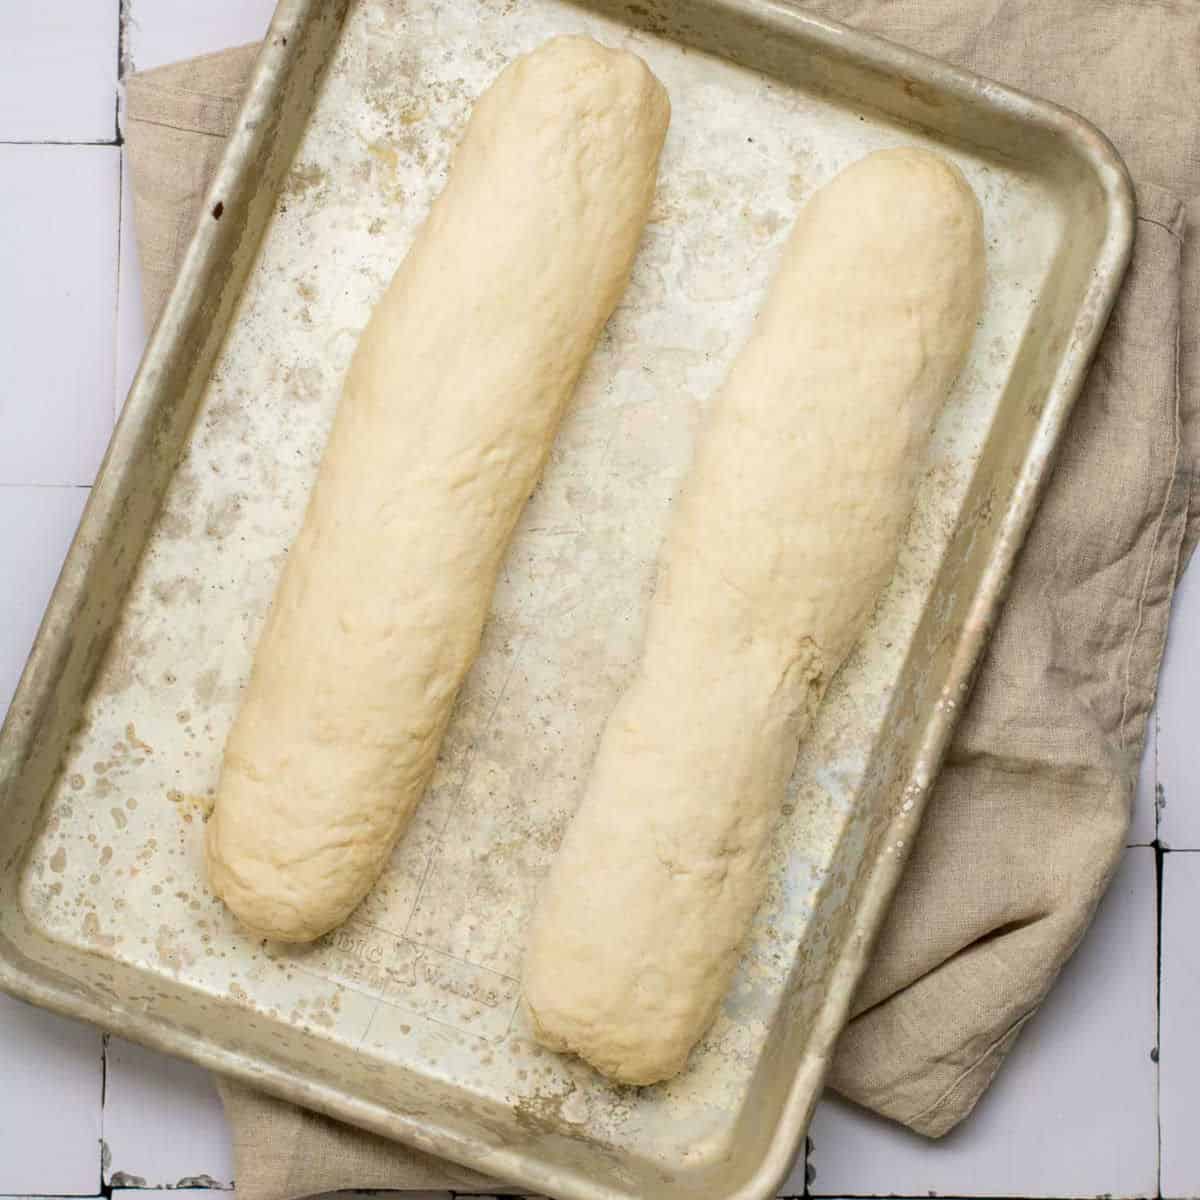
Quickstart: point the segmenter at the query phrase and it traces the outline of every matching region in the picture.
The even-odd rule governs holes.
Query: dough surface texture
[[[477,102],[453,161],[448,181],[363,332],[348,372],[308,509],[279,583],[225,754],[215,805],[206,833],[211,886],[249,930],[274,940],[314,940],[344,920],[376,882],[430,779],[459,686],[476,656],[498,571],[522,508],[538,481],[566,402],[628,279],[651,202],[670,112],[667,94],[640,58],[581,37],[556,38],[510,64]]]
[[[932,425],[967,357],[981,305],[986,255],[978,200],[958,169],[930,151],[907,148],[876,152],[845,170],[810,199],[798,219],[756,324],[706,417],[666,540],[637,670],[606,725],[582,801],[544,886],[530,929],[522,986],[536,1038],[549,1048],[576,1053],[615,1081],[645,1085],[676,1075],[718,1011],[739,958],[739,949],[764,890],[768,846],[802,737],[836,671],[860,635],[894,570]]]

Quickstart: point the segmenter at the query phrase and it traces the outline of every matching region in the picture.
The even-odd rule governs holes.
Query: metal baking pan
[[[1106,139],[1074,115],[771,0],[360,0],[283,0],[179,278],[125,408],[0,739],[0,985],[13,993],[188,1058],[262,1088],[536,1191],[574,1199],[766,1197],[783,1181],[810,1115],[861,970],[918,826],[920,811],[1130,252],[1133,206],[1126,173]],[[775,845],[769,889],[725,1009],[678,1080],[642,1090],[612,1087],[580,1063],[537,1050],[520,1018],[517,981],[525,916],[583,782],[600,728],[630,669],[669,503],[688,462],[697,419],[744,336],[799,203],[840,167],[876,147],[908,141],[939,147],[961,165],[983,201],[990,254],[986,308],[970,362],[937,428],[901,565],[868,633],[832,688],[799,762]],[[311,949],[281,949],[242,936],[204,886],[200,835],[228,726],[285,550],[296,530],[354,339],[437,189],[472,100],[508,59],[554,33],[578,31],[637,50],[668,86],[675,109],[655,208],[629,291],[602,340],[509,554],[480,657],[460,699],[431,790],[381,885],[348,924]]]

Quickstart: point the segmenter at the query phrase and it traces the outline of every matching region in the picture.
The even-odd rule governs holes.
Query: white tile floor
[[[117,4],[94,0],[57,0],[53,3],[41,3],[37,0],[7,0],[0,11],[0,142],[113,143],[116,133],[116,88],[118,64],[119,13]]]
[[[1155,724],[1140,779],[1130,852],[1093,928],[1045,1009],[1027,1029],[1004,1072],[971,1121],[945,1141],[931,1145],[833,1100],[821,1106],[812,1130],[812,1149],[786,1190],[820,1195],[1149,1196],[1200,1197],[1200,1021],[1200,943],[1194,924],[1200,904],[1200,751],[1194,730],[1200,699],[1200,567],[1184,580],[1174,620]],[[122,29],[119,0],[6,0],[0,13],[0,318],[9,333],[0,362],[0,582],[0,717],[5,709],[118,408],[133,374],[143,339],[128,191],[115,130],[118,36],[127,62],[139,69],[258,38],[270,15],[272,0],[128,0]],[[206,1188],[231,1185],[229,1140],[214,1090],[204,1073],[147,1051],[0,996],[0,1196],[97,1196],[103,1187],[124,1200],[143,1187],[182,1186],[182,1200],[202,1200]],[[1160,875],[1163,941],[1159,966],[1157,930]],[[1156,836],[1173,852],[1155,852]]]
[[[1200,1152],[1197,1147],[1197,1136],[1200,1132],[1200,1022],[1196,1006],[1200,993],[1200,940],[1197,936],[1197,919],[1200,915],[1200,851],[1166,854],[1163,876],[1162,995],[1160,1022],[1160,1053],[1161,1187],[1163,1196],[1172,1198],[1193,1197],[1200,1193]]]
[[[233,1179],[232,1156],[220,1102],[211,1074],[192,1064],[166,1056],[113,1036],[107,1041],[103,1135],[107,1151],[103,1172],[104,1184],[154,1188],[179,1186],[181,1181],[192,1180],[207,1187],[231,1187]]]
[[[275,6],[274,0],[207,0],[203,3],[194,3],[189,0],[132,0],[127,18],[125,40],[127,70],[143,71],[188,57],[210,53],[259,40],[263,35]]]
[[[4,353],[0,358],[0,481],[8,485],[90,485],[108,442],[113,422],[114,368],[121,154],[116,146],[70,145],[0,145],[0,280],[0,323],[5,330]]]
[[[0,589],[0,701],[7,703],[11,697],[88,495],[87,487],[8,485],[0,483],[0,580],[18,582]]]
[[[95,1029],[55,1016],[0,994],[0,1078],[3,1082],[3,1097],[0,1101],[0,1192],[31,1195],[89,1195],[98,1191],[103,1089],[102,1035]]]

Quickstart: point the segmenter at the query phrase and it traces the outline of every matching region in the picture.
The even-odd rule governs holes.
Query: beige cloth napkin
[[[1064,444],[1057,470],[1017,569],[1009,597],[834,1064],[831,1083],[842,1094],[933,1137],[943,1134],[969,1113],[1085,931],[1120,856],[1175,583],[1200,526],[1200,229],[1200,2],[1183,0],[818,0],[814,9],[1070,105],[1109,131],[1138,182],[1139,215],[1133,264]],[[133,76],[127,83],[127,136],[148,325],[161,307],[252,65],[254,46]],[[498,1190],[474,1174],[231,1083],[221,1085],[234,1136],[236,1177],[242,1200],[273,1200],[348,1187]]]

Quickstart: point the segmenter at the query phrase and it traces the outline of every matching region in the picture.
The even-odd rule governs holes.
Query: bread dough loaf
[[[346,918],[376,881],[430,778],[456,693],[476,654],[499,566],[522,507],[535,486],[561,415],[594,344],[625,287],[651,202],[670,110],[665,91],[640,59],[581,37],[557,38],[509,65],[476,104],[445,187],[365,329],[352,361],[307,513],[278,587],[225,756],[206,844],[212,888],[252,932],[283,941],[314,940]]]
[[[718,1011],[764,885],[767,844],[804,733],[831,678],[855,642],[894,569],[931,425],[966,357],[980,308],[985,256],[979,205],[959,170],[932,153],[908,148],[876,153],[856,163],[814,196],[799,217],[763,310],[707,418],[668,536],[637,673],[606,726],[584,797],[547,880],[532,927],[522,983],[536,1038],[547,1047],[577,1053],[614,1080],[643,1085],[675,1075]]]

